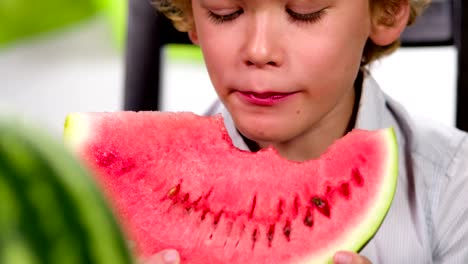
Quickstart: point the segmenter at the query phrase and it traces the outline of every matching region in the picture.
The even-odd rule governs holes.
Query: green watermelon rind
[[[381,186],[381,190],[377,192],[380,194],[378,200],[374,209],[369,211],[368,221],[363,223],[363,225],[368,227],[359,232],[356,232],[356,236],[360,236],[372,238],[383,222],[391,206],[396,191],[398,178],[398,148],[396,135],[393,128],[387,128],[382,132],[389,151],[389,159],[387,162],[388,170],[383,170],[388,173],[383,178],[385,179]],[[357,252],[361,250],[365,246],[368,241],[367,241],[358,247],[351,249]],[[372,217],[372,215],[381,215],[380,219],[376,217]]]
[[[331,244],[320,252],[315,252],[313,256],[308,257],[304,257],[300,264],[333,263],[332,257],[337,251],[343,251],[360,252],[374,236],[382,224],[391,206],[396,190],[398,178],[398,148],[396,135],[393,128],[386,128],[379,131],[388,151],[389,156],[386,162],[386,169],[382,170],[387,172],[381,185],[381,189],[376,192],[380,194],[374,203],[374,207],[368,211],[367,216],[361,217],[364,219],[349,235],[343,235],[343,239],[333,244]]]
[[[303,258],[299,263],[332,263],[332,257],[335,253],[337,249],[346,251],[359,252],[372,238],[378,230],[383,222],[389,210],[393,200],[396,189],[398,176],[398,150],[396,134],[393,128],[386,128],[379,131],[383,143],[388,151],[388,158],[386,161],[386,169],[382,170],[388,173],[383,176],[384,182],[380,185],[381,189],[377,191],[380,194],[376,200],[373,207],[363,219],[359,226],[356,227],[351,234],[343,235],[343,239],[319,252],[315,252],[313,256]],[[83,146],[91,132],[89,129],[89,122],[87,119],[87,114],[79,113],[72,113],[67,116],[66,127],[64,132],[65,140],[71,146],[74,151],[79,152],[79,148]]]
[[[0,216],[0,232],[4,232],[6,227],[10,227],[10,236],[6,236],[0,239],[0,256],[7,257],[32,263],[86,263],[102,264],[106,263],[127,264],[133,263],[133,259],[125,241],[123,234],[110,208],[88,172],[64,147],[56,142],[40,129],[12,120],[0,120],[0,184],[6,195],[12,202],[21,207],[8,211],[13,214]],[[49,222],[56,222],[69,226],[61,235],[56,233],[51,234],[45,226],[41,226],[41,219],[45,219]],[[51,207],[44,195],[37,195],[38,190],[42,190],[42,194],[52,197],[61,197],[53,200],[56,207]],[[82,258],[77,252],[83,253],[87,256]],[[28,220],[27,216],[36,216]],[[37,252],[41,249],[47,252]],[[40,183],[41,187],[34,187]],[[59,243],[54,239],[60,239]],[[83,232],[72,232],[78,230]],[[65,218],[65,223],[61,222]]]

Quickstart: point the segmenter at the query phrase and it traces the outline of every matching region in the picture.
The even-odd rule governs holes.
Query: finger
[[[369,259],[365,257],[352,252],[341,251],[339,252],[338,252],[334,255],[333,260],[334,264],[372,264]]]
[[[176,250],[168,249],[169,250],[164,250],[157,253],[152,256],[148,259],[144,261],[140,262],[143,264],[179,264],[180,262],[180,257],[177,251]]]

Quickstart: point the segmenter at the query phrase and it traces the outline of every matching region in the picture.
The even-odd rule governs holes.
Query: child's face
[[[251,139],[264,144],[285,142],[332,130],[344,130],[350,117],[354,101],[353,83],[359,70],[363,49],[371,30],[371,19],[368,0],[192,0],[195,29],[191,34],[192,40],[200,46],[204,54],[208,71],[218,95],[232,115],[236,125],[240,132]]]

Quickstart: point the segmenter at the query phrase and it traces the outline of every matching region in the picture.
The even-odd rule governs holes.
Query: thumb
[[[336,264],[371,264],[371,262],[365,257],[352,252],[342,251],[340,251],[335,254],[333,258],[333,263]]]
[[[179,254],[176,250],[168,249],[159,252],[153,255],[148,259],[142,262],[142,264],[179,264],[180,262],[180,258]]]

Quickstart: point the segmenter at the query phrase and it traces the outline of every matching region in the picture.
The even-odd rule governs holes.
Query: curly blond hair
[[[156,8],[170,19],[178,30],[184,32],[191,30],[194,25],[193,21],[191,5],[191,0],[152,0]],[[408,21],[408,25],[413,24],[418,16],[423,12],[426,7],[430,4],[431,0],[370,0],[371,13],[375,13],[378,8],[382,15],[379,22],[391,26],[394,22],[394,15],[398,10],[402,1],[409,1],[410,7],[410,16]],[[398,40],[391,44],[386,46],[380,46],[375,44],[369,38],[364,49],[361,66],[365,66],[378,59],[395,51],[400,45],[400,41]]]

